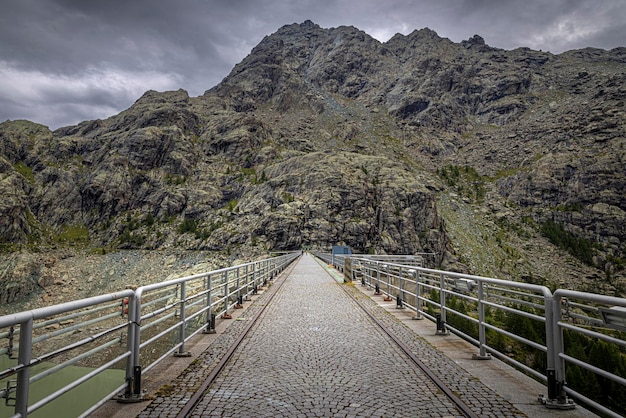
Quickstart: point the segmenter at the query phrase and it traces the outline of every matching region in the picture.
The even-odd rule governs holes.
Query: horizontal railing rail
[[[266,285],[301,254],[297,252],[217,270],[108,294],[0,317],[0,336],[5,343],[0,349],[0,354],[9,358],[9,366],[0,371],[0,395],[5,401],[5,408],[11,408],[15,417],[25,417],[74,390],[102,373],[116,372],[112,386],[104,389],[85,410],[76,412],[76,416],[89,414],[117,393],[121,393],[120,401],[133,402],[142,400],[141,377],[168,356],[189,356],[184,344],[200,332],[215,333],[215,317],[220,316],[227,318],[229,310],[240,307],[243,301]],[[49,379],[71,366],[82,366],[83,374],[58,384],[51,384]]]
[[[371,260],[381,261],[405,265],[410,265],[422,267],[427,267],[433,264],[433,262],[436,256],[436,253],[422,253],[410,254],[388,255],[358,254],[332,254],[319,251],[311,251],[313,255],[314,255],[328,264],[333,266],[342,271],[345,267],[345,262],[346,258],[357,260],[363,258]]]
[[[608,416],[621,417],[626,409],[626,342],[626,299],[559,289],[553,293],[545,286],[471,275],[422,267],[356,255],[345,255],[338,270],[348,266],[353,270],[344,276],[360,279],[362,285],[391,301],[395,299],[397,308],[408,308],[415,312],[415,319],[426,318],[434,322],[436,335],[452,333],[479,347],[475,359],[489,359],[492,355],[536,378],[547,386],[547,395],[538,399],[550,408],[567,409],[575,407],[568,395]],[[609,381],[611,394],[604,389],[595,390],[601,395],[593,397],[594,391],[583,391],[592,379],[599,387]],[[327,263],[331,254],[315,253]],[[596,351],[601,360],[584,351],[583,346],[589,351]],[[606,362],[611,355],[613,368]]]

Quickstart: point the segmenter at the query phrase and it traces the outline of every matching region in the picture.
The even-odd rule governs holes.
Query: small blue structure
[[[336,266],[335,259],[335,255],[345,255],[352,254],[352,252],[349,246],[333,246],[332,249],[332,264]]]

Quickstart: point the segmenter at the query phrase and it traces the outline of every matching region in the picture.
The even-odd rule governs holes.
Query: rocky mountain
[[[357,252],[401,253],[436,252],[435,266],[512,279],[623,295],[626,278],[626,189],[625,148],[626,48],[574,50],[558,55],[522,48],[510,51],[489,47],[479,35],[457,44],[426,28],[382,43],[353,27],[324,28],[309,21],[286,26],[266,38],[217,86],[194,98],[183,91],[147,92],[128,109],[105,120],[92,120],[54,131],[30,121],[7,121],[0,125],[0,241],[3,249],[0,277],[13,290],[16,276],[31,284],[40,279],[42,255],[69,248],[103,252],[131,249],[168,251],[197,250],[244,258],[271,251],[347,244]],[[2,294],[2,303],[29,292],[16,290]]]

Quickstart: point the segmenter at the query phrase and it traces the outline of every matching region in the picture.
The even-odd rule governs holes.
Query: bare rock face
[[[22,253],[14,253],[3,259],[0,271],[0,283],[4,284],[0,295],[0,303],[4,305],[26,297],[36,290],[39,281],[41,277],[42,266],[37,262],[36,258],[28,254]]]
[[[530,265],[544,283],[551,270],[532,263],[543,256],[532,249],[548,244],[541,231],[546,222],[558,225],[560,233],[591,246],[585,277],[608,277],[618,294],[626,263],[624,217],[626,206],[625,138],[626,48],[607,51],[588,49],[554,55],[525,48],[509,51],[489,47],[479,35],[457,44],[425,28],[381,43],[354,27],[324,29],[309,21],[284,27],[266,38],[218,85],[195,98],[182,91],[146,92],[132,107],[106,120],[87,121],[53,131],[29,121],[10,121],[0,124],[0,238],[6,256],[0,264],[10,265],[12,251],[20,247],[41,248],[72,246],[157,250],[188,249],[252,255],[272,249],[327,248],[337,243],[349,245],[357,252],[436,253],[438,265],[475,269],[461,264],[483,249],[466,246],[455,219],[478,219],[496,229],[481,236],[484,243],[494,234],[504,251],[495,272],[514,278],[528,277]],[[6,291],[2,300],[18,297],[33,290],[27,286],[18,292]],[[518,232],[526,240],[512,250]],[[565,257],[557,261],[565,266],[578,261]],[[439,206],[442,195],[448,203],[444,212]]]

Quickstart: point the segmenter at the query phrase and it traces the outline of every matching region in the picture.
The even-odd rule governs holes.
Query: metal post
[[[380,274],[381,264],[377,262],[376,263],[376,273],[377,275],[376,280],[376,284],[375,289],[376,287],[375,295],[380,295]]]
[[[237,291],[237,295],[239,298],[241,294],[240,283],[240,269],[238,266],[236,269],[236,283]]]
[[[391,301],[392,299],[390,295],[391,295],[390,282],[390,270],[389,265],[384,265],[386,271],[387,281],[386,279],[387,285],[387,291],[385,297],[382,299],[385,301]]]
[[[225,270],[227,271],[224,271],[224,284],[225,288],[224,301],[224,312],[221,317],[223,319],[232,319],[232,315],[228,313],[230,296],[229,291],[229,270]]]
[[[240,277],[240,267],[236,267],[236,279],[237,297],[237,301],[234,307],[236,309],[242,309],[243,307],[243,303],[241,294]]]
[[[179,314],[180,318],[179,333],[179,341],[180,345],[177,352],[173,353],[175,357],[190,357],[191,353],[185,350],[185,341],[186,311],[186,282],[182,281],[180,288],[180,305]]]
[[[27,417],[29,390],[30,368],[30,364],[32,357],[32,343],[33,319],[31,318],[20,324],[20,342],[18,358],[18,364],[25,366],[18,371],[17,378],[15,413],[19,414],[23,417]]]
[[[257,266],[257,262],[255,262],[252,266],[253,272],[252,270],[253,289],[252,294],[255,295],[258,293],[257,277],[258,271]]]
[[[440,313],[438,319],[441,322],[438,325],[436,335],[448,335],[449,333],[445,327],[446,321],[446,294],[444,291],[445,285],[445,281],[444,274],[440,274]]]
[[[478,285],[478,304],[479,326],[479,345],[480,351],[478,355],[474,354],[473,359],[481,360],[485,360],[492,359],[490,355],[486,350],[486,335],[485,328],[484,305],[484,301],[483,282],[479,280]]]
[[[127,350],[131,353],[127,360],[126,373],[126,380],[127,384],[124,395],[118,398],[118,402],[130,403],[142,401],[141,386],[140,346],[141,332],[141,299],[142,297],[141,288],[129,298],[129,308],[128,315],[129,321],[127,343]]]
[[[549,409],[569,410],[575,408],[575,404],[572,400],[567,398],[567,395],[563,389],[565,382],[565,365],[564,360],[560,358],[559,353],[564,352],[563,335],[562,330],[558,325],[562,318],[561,306],[561,297],[545,297],[545,304],[547,364],[546,372],[548,387],[548,399],[540,395],[539,400]]]
[[[554,378],[554,373],[556,361],[556,353],[554,341],[554,327],[553,298],[545,298],[544,303],[546,338],[546,350],[547,376],[552,375]],[[548,392],[550,393],[554,391],[549,387]]]
[[[415,298],[416,302],[416,315],[412,318],[418,320],[424,319],[422,312],[422,307],[421,292],[422,294],[421,286],[420,275],[418,270],[413,270],[414,278],[415,276],[416,288]]]
[[[249,295],[250,281],[249,264],[246,264],[245,267],[245,279],[246,283],[245,290],[245,299],[246,301],[250,301]]]
[[[225,288],[225,292],[224,297],[225,295],[225,305],[224,307],[225,311],[228,311],[230,295],[229,292],[229,272],[227,269],[224,273]]]
[[[212,277],[210,273],[205,280],[207,290],[206,305],[208,308],[206,312],[206,327],[203,333],[208,334],[215,333],[214,323],[212,325],[212,316],[214,317],[212,310]]]
[[[383,267],[385,268],[386,272],[387,279],[386,280],[387,288],[387,292],[385,292],[389,295],[391,293],[390,286],[390,269],[389,265],[384,265]]]
[[[396,308],[399,309],[403,309],[404,307],[403,303],[404,295],[403,284],[403,280],[402,267],[400,267],[398,277],[399,293],[397,297],[397,304]]]

